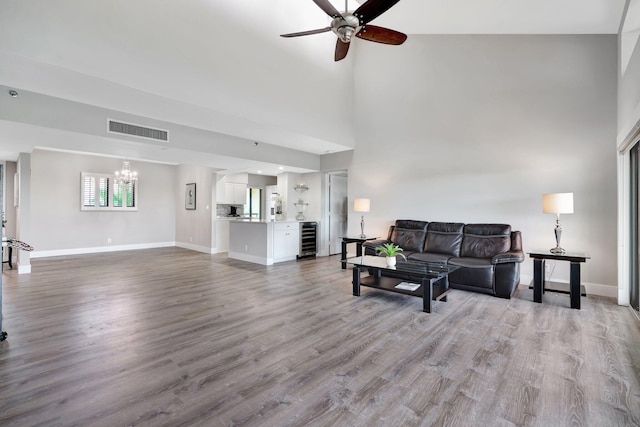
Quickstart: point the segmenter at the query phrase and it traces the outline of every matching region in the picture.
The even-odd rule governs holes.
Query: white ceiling
[[[391,26],[409,34],[616,34],[619,28],[625,0],[448,0],[401,0],[398,4],[377,20],[375,24]],[[336,6],[344,3],[331,1]]]
[[[337,64],[333,60],[334,36],[330,33],[292,39],[279,38],[278,34],[325,27],[330,19],[310,0],[188,0],[172,2],[112,0],[104,3],[69,0],[20,2],[0,0],[0,84],[37,95],[84,104],[160,121],[238,137],[270,146],[277,146],[319,155],[354,148],[352,102],[346,94],[353,93],[353,54]],[[402,0],[372,23],[407,33],[410,41],[412,34],[614,34],[618,31],[626,0]],[[192,163],[194,158],[206,159],[207,166],[224,169],[230,164],[229,158],[203,148],[202,156],[186,155],[188,149],[176,145],[174,163]],[[277,173],[277,164],[254,160],[247,161],[246,171],[264,170],[268,173]],[[0,159],[14,159],[19,149],[15,140],[0,147]],[[43,130],[38,146],[53,145],[62,138],[47,136]],[[110,155],[132,156],[115,143]],[[0,107],[12,108],[6,95],[0,97]],[[167,161],[164,157],[145,154],[148,160]],[[344,1],[331,0],[338,9],[344,9]],[[234,171],[243,170],[238,162],[233,162]],[[19,135],[13,122],[10,134]],[[359,5],[351,1],[349,7],[354,9]]]

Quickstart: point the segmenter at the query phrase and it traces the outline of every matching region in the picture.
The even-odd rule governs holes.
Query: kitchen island
[[[229,222],[229,244],[228,257],[235,259],[266,265],[271,265],[275,263],[293,260],[297,259],[300,249],[300,225],[298,221],[274,221],[250,219],[242,219]]]

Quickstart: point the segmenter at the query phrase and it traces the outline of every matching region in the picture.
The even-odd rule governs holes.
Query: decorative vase
[[[396,265],[396,258],[395,256],[389,257],[390,256],[386,257],[386,264],[388,267],[392,267]]]

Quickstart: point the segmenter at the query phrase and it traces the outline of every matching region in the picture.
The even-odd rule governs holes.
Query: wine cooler
[[[316,256],[317,250],[317,222],[300,222],[300,252],[298,258]]]

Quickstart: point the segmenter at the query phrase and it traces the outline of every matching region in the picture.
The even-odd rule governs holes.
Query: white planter
[[[395,266],[396,264],[396,257],[394,256],[392,257],[386,257],[386,265],[389,267]]]

